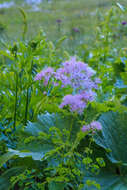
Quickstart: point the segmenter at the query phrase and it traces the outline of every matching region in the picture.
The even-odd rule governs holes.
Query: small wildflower
[[[91,130],[90,125],[85,125],[82,127],[82,131],[85,132],[90,131]]]
[[[59,25],[62,21],[61,19],[57,19],[56,21]]]
[[[90,125],[93,130],[95,129],[98,130],[102,130],[102,128],[101,123],[97,121],[93,121]]]
[[[123,20],[122,25],[126,25],[127,23],[125,20],[124,22]]]
[[[45,91],[44,90],[43,95],[46,95],[48,93]]]
[[[92,122],[88,125],[84,125],[82,128],[83,133],[84,132],[93,130],[91,131],[94,132],[97,130],[99,130],[97,131],[102,130],[102,128],[101,123],[97,121],[94,121]]]
[[[72,28],[72,31],[76,33],[79,33],[81,31],[79,29],[75,27],[76,28]]]

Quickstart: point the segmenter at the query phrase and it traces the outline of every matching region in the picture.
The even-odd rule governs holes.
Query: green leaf
[[[14,61],[14,58],[5,51],[2,51],[1,49],[0,54],[1,55],[2,55],[10,59],[10,60]]]
[[[5,154],[0,157],[0,169],[3,165],[4,164],[15,155],[14,153],[10,152],[9,152]]]
[[[21,173],[23,172],[24,168],[22,167],[14,167],[10,169],[3,173],[0,177],[0,190],[9,190],[10,188],[10,179],[12,176],[16,176]]]
[[[101,186],[101,190],[123,190],[127,189],[127,174],[126,169],[127,159],[126,161],[127,155],[127,113],[125,113],[110,112],[103,113],[99,119],[102,125],[102,132],[98,132],[95,136],[95,142],[100,146],[105,149],[106,155],[108,159],[108,161],[105,157],[104,161],[106,162],[106,166],[102,169],[99,175],[88,173],[87,177],[84,177],[84,188],[81,190],[97,190],[97,188],[93,186],[89,187],[86,186],[86,181],[89,180],[94,181]],[[95,159],[100,162],[100,159]],[[101,155],[104,152],[102,151]]]
[[[55,143],[63,143],[65,137],[62,138],[64,139],[60,141],[60,140],[62,137],[62,131],[66,129],[69,131],[71,130],[70,141],[74,141],[76,137],[76,133],[80,130],[79,124],[77,122],[71,115],[63,116],[59,114],[51,114],[47,113],[39,116],[38,115],[38,119],[36,123],[31,123],[30,121],[26,127],[25,127],[24,131],[18,131],[19,137],[19,144],[17,145],[17,149],[9,149],[10,152],[21,157],[25,157],[30,156],[35,160],[39,160],[41,161],[43,157],[44,159],[45,154],[52,150],[56,151],[54,146],[56,146]],[[56,135],[55,137],[53,136],[54,132],[53,134],[54,129],[56,133]],[[57,147],[55,148],[58,148],[58,144]],[[58,139],[58,140],[56,139],[57,137]]]
[[[88,176],[84,178],[84,184],[85,184],[83,189],[82,190],[93,190],[93,186],[88,187],[88,189],[86,187],[86,181],[89,180],[94,181],[98,184],[100,184],[101,188],[101,190],[126,190],[127,188],[127,176],[118,176],[114,174],[113,174],[109,171],[110,172],[105,172],[103,171],[97,176],[93,175],[95,176],[89,174]],[[96,190],[98,189],[94,187],[94,190]]]
[[[53,182],[49,183],[48,187],[49,189],[50,190],[64,190],[65,184]]]
[[[95,142],[100,146],[106,149],[107,150],[111,150],[107,152],[107,156],[112,163],[116,163],[123,164],[123,165],[127,164],[127,113],[123,113],[107,112],[102,115],[99,120],[101,123],[103,127],[102,126],[102,131],[101,135],[99,132],[95,137]]]

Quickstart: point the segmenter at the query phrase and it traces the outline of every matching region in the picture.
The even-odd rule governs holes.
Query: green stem
[[[17,111],[17,106],[18,92],[18,74],[16,72],[16,81],[15,94],[15,99],[14,112],[14,131],[16,127]]]
[[[29,87],[27,88],[26,101],[25,114],[25,120],[24,124],[26,125],[27,121],[28,110],[29,98]]]
[[[70,125],[70,128],[69,133],[70,131],[68,139],[69,141],[71,137],[71,134],[73,126],[73,119],[74,121],[73,117]]]
[[[24,123],[26,126],[28,113],[29,100],[30,102],[29,98],[30,100],[29,96],[29,92],[30,88],[28,85],[26,95],[26,100],[25,113],[25,119]],[[32,73],[33,65],[33,60],[31,64],[31,69],[29,75],[29,85],[30,83]]]

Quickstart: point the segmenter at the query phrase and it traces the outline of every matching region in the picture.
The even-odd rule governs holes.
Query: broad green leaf
[[[114,174],[109,171],[108,173],[108,171],[106,172],[102,171],[98,176],[93,175],[92,177],[92,175],[88,175],[88,176],[84,178],[84,184],[85,184],[83,189],[81,190],[97,190],[97,188],[92,186],[91,187],[87,187],[85,183],[86,183],[87,180],[95,181],[98,185],[99,183],[101,187],[101,190],[126,190],[127,188],[127,176],[118,176]]]
[[[53,147],[53,146],[46,144],[39,144],[41,145],[37,144],[31,143],[27,146],[27,145],[21,148],[23,149],[24,147],[24,152],[23,150],[19,149],[20,150],[9,149],[10,153],[13,153],[11,154],[16,155],[22,158],[27,157],[32,157],[34,161],[35,160],[40,160],[40,162],[43,157],[44,157],[45,153],[46,153],[52,149]],[[36,143],[35,140],[34,142]]]
[[[102,126],[102,131],[101,135],[100,133],[96,135],[95,140],[98,145],[106,149],[107,151],[107,156],[112,163],[119,163],[125,165],[127,164],[127,113],[123,113],[107,112],[102,115],[99,120],[101,122]]]
[[[41,131],[48,133],[50,128],[52,127],[56,127],[61,130],[63,129],[67,129],[69,130],[71,126],[71,120],[73,123],[73,127],[77,128],[74,125],[75,121],[74,117],[70,116],[66,116],[55,113],[57,114],[53,114],[47,113],[45,114],[39,115],[37,119],[37,121],[38,122],[34,123],[29,122],[24,131],[28,134],[36,136],[39,134],[37,133],[43,132]]]
[[[51,114],[47,113],[39,116],[38,117],[38,121],[35,123],[31,123],[30,121],[26,127],[25,127],[24,131],[20,131],[18,132],[19,136],[19,144],[17,145],[17,149],[9,149],[10,152],[21,157],[25,157],[30,156],[35,160],[41,160],[45,155],[47,153],[53,149],[55,150],[54,147],[54,145],[52,141],[52,135],[51,128],[55,127],[58,132],[61,133],[62,136],[62,130],[67,129],[68,131],[71,130],[70,141],[74,141],[76,136],[76,134],[80,129],[79,125],[76,120],[76,119],[71,116],[63,116],[59,114]],[[63,143],[63,139],[62,142],[60,143]],[[57,143],[57,138],[56,141]]]

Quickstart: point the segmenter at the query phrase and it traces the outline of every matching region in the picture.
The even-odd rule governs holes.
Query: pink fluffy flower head
[[[86,102],[91,101],[93,101],[96,95],[96,93],[92,90],[98,88],[98,83],[100,83],[99,79],[97,78],[96,77],[93,81],[93,76],[94,76],[96,72],[90,67],[88,66],[89,65],[80,61],[76,61],[76,58],[74,57],[73,56],[70,60],[62,64],[62,66],[58,69],[56,71],[54,75],[55,79],[61,81],[62,83],[62,87],[70,86],[76,94],[81,94],[85,97],[86,95]],[[84,96],[83,94],[84,92]]]
[[[84,125],[82,128],[83,133],[84,132],[89,131],[95,132],[96,130],[100,131],[98,130],[102,130],[102,126],[100,122],[96,121],[91,122],[89,125]]]
[[[88,66],[89,65],[80,61],[76,61],[76,57],[72,57],[70,60],[63,63],[62,64],[60,68],[59,68],[54,72],[53,68],[49,67],[46,68],[36,75],[34,79],[35,81],[44,79],[43,80],[43,82],[44,86],[48,85],[48,84],[50,80],[52,76],[53,78],[53,80],[51,80],[52,84],[52,86],[58,86],[60,81],[60,83],[62,88],[65,87],[71,87],[75,95],[71,95],[71,94],[64,96],[62,103],[60,104],[60,108],[62,108],[65,106],[69,106],[71,112],[76,112],[80,114],[82,114],[84,110],[87,106],[88,102],[91,102],[95,100],[96,94],[94,90],[96,90],[100,81],[99,79],[94,77],[95,73],[96,73],[92,68]]]
[[[83,97],[81,97],[83,96],[79,94],[73,95],[69,94],[69,95],[64,96],[63,101],[60,105],[60,108],[64,108],[63,107],[68,105],[70,109],[71,112],[79,112],[77,113],[81,114],[86,106],[86,102],[85,102]]]
[[[88,64],[78,61],[77,62],[75,57],[72,57],[70,60],[64,63],[63,63],[61,68],[56,70],[56,74],[55,75],[56,79],[61,80],[64,86],[69,85],[73,88],[77,89],[82,88],[84,89],[89,87],[87,87],[88,81],[90,86],[91,85],[92,89],[94,86],[94,84],[91,78],[95,73],[95,72],[92,68],[88,66]],[[65,80],[66,78],[66,82]]]
[[[44,79],[44,85],[45,87],[48,83],[50,79],[54,72],[53,68],[49,67],[46,68],[41,71],[41,72],[36,75],[34,79],[35,81]]]

